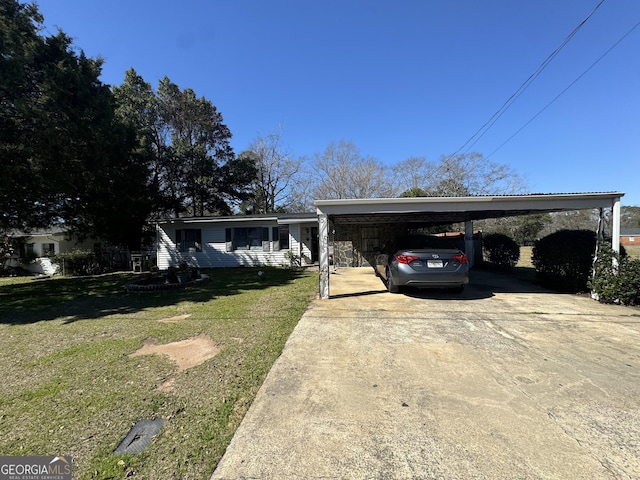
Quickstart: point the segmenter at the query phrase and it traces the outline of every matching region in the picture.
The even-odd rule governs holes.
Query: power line
[[[606,0],[601,0],[586,18],[579,23],[574,29],[561,43],[542,63],[520,86],[486,122],[460,147],[451,155],[455,155],[469,145],[467,151],[477,143],[524,91],[540,74],[546,67],[576,34],[593,15],[604,2]]]
[[[559,98],[584,76],[588,72],[617,46],[640,25],[639,21],[595,61],[573,81],[555,97],[549,102],[539,111],[532,117],[528,121],[506,140],[485,158],[488,159],[499,150],[507,143],[517,135]]]

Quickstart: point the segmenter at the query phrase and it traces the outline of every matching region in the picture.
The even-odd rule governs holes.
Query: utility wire
[[[591,12],[561,43],[521,85],[488,120],[460,147],[452,154],[452,157],[469,145],[467,151],[475,145],[515,101],[538,76],[576,34],[584,25],[604,2],[606,0],[601,0]]]
[[[531,118],[520,128],[485,158],[488,159],[499,150],[507,143],[517,135],[559,98],[575,84],[598,63],[625,39],[629,35],[638,27],[640,26],[640,22],[638,22],[617,41],[595,61],[573,81]]]

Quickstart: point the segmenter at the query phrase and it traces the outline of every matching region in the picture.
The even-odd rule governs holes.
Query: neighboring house
[[[179,218],[160,222],[157,226],[157,265],[160,270],[186,263],[191,266],[201,268],[214,267],[258,266],[262,265],[277,266],[289,265],[291,256],[297,258],[302,266],[312,264],[318,260],[318,222],[316,213],[296,214],[250,215],[242,216]]]
[[[626,246],[640,246],[640,228],[622,228],[620,235],[620,244]]]
[[[10,234],[11,237],[24,239],[23,251],[15,254],[6,261],[7,266],[14,267],[19,266],[32,273],[51,275],[57,273],[57,266],[51,262],[50,257],[71,251],[75,249],[81,248],[90,250],[94,248],[94,243],[89,241],[81,243],[69,236],[66,231],[59,227],[54,227],[48,230],[39,230],[28,233],[18,232],[14,232]],[[21,261],[22,258],[33,259],[27,263]]]
[[[44,231],[36,231],[28,233],[18,232],[13,232],[10,236],[16,238],[24,238],[24,243],[21,247],[21,251],[16,253],[6,261],[7,266],[15,267],[19,266],[32,273],[45,274],[55,274],[58,268],[51,262],[49,257],[60,253],[62,247],[66,241],[66,237],[64,231],[58,228]],[[23,258],[31,259],[28,263],[22,263]]]

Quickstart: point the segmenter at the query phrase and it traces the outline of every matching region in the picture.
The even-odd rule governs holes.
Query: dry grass
[[[640,259],[640,246],[625,246],[625,249],[630,258],[636,259]]]
[[[529,268],[533,268],[533,264],[531,259],[532,255],[532,251],[533,247],[529,246],[521,246],[520,249],[520,257],[519,261],[515,267]]]
[[[74,478],[124,478],[130,476],[161,479],[206,478],[211,474],[266,375],[318,287],[317,273],[266,269],[267,281],[258,280],[255,269],[213,270],[211,280],[195,288],[170,292],[127,294],[122,287],[132,276],[116,275],[88,278],[63,278],[35,282],[31,280],[0,280],[0,362],[5,367],[0,389],[0,451],[6,455],[71,455],[74,459]],[[183,371],[166,355],[130,356],[146,342],[162,344],[193,338],[204,334],[220,347],[218,354],[201,364]],[[155,417],[166,419],[162,431],[147,450],[134,456],[111,454],[136,420]],[[173,380],[169,391],[159,389],[167,379]]]

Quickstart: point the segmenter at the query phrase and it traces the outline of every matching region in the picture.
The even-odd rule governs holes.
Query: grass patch
[[[521,280],[533,284],[538,284],[535,268],[532,262],[532,246],[520,246],[520,257],[518,262],[515,267],[511,271],[511,273]]]
[[[631,259],[640,259],[640,246],[626,246],[624,247],[628,255]]]
[[[533,284],[538,284],[536,272],[531,259],[533,246],[520,246],[520,255],[518,263],[514,267],[505,269],[497,267],[489,263],[480,266],[490,270],[495,270],[503,274],[512,275],[521,280]]]
[[[523,268],[534,268],[532,261],[532,254],[533,246],[520,246],[520,257],[516,267]]]
[[[210,281],[182,290],[145,293],[126,293],[123,286],[135,277],[130,274],[107,275],[88,278],[0,279],[0,362],[7,367],[0,388],[0,450],[6,455],[70,455],[74,457],[74,478],[115,479],[135,475],[141,478],[209,478],[274,361],[318,288],[318,273],[266,268],[266,281],[259,281],[256,268],[210,270]],[[148,341],[163,344],[192,338],[205,333],[221,347],[218,355],[195,367],[176,373],[176,364],[165,355],[128,356]],[[155,417],[166,419],[162,431],[147,450],[137,455],[111,455],[136,420]],[[169,378],[174,379],[171,392],[158,389]]]

